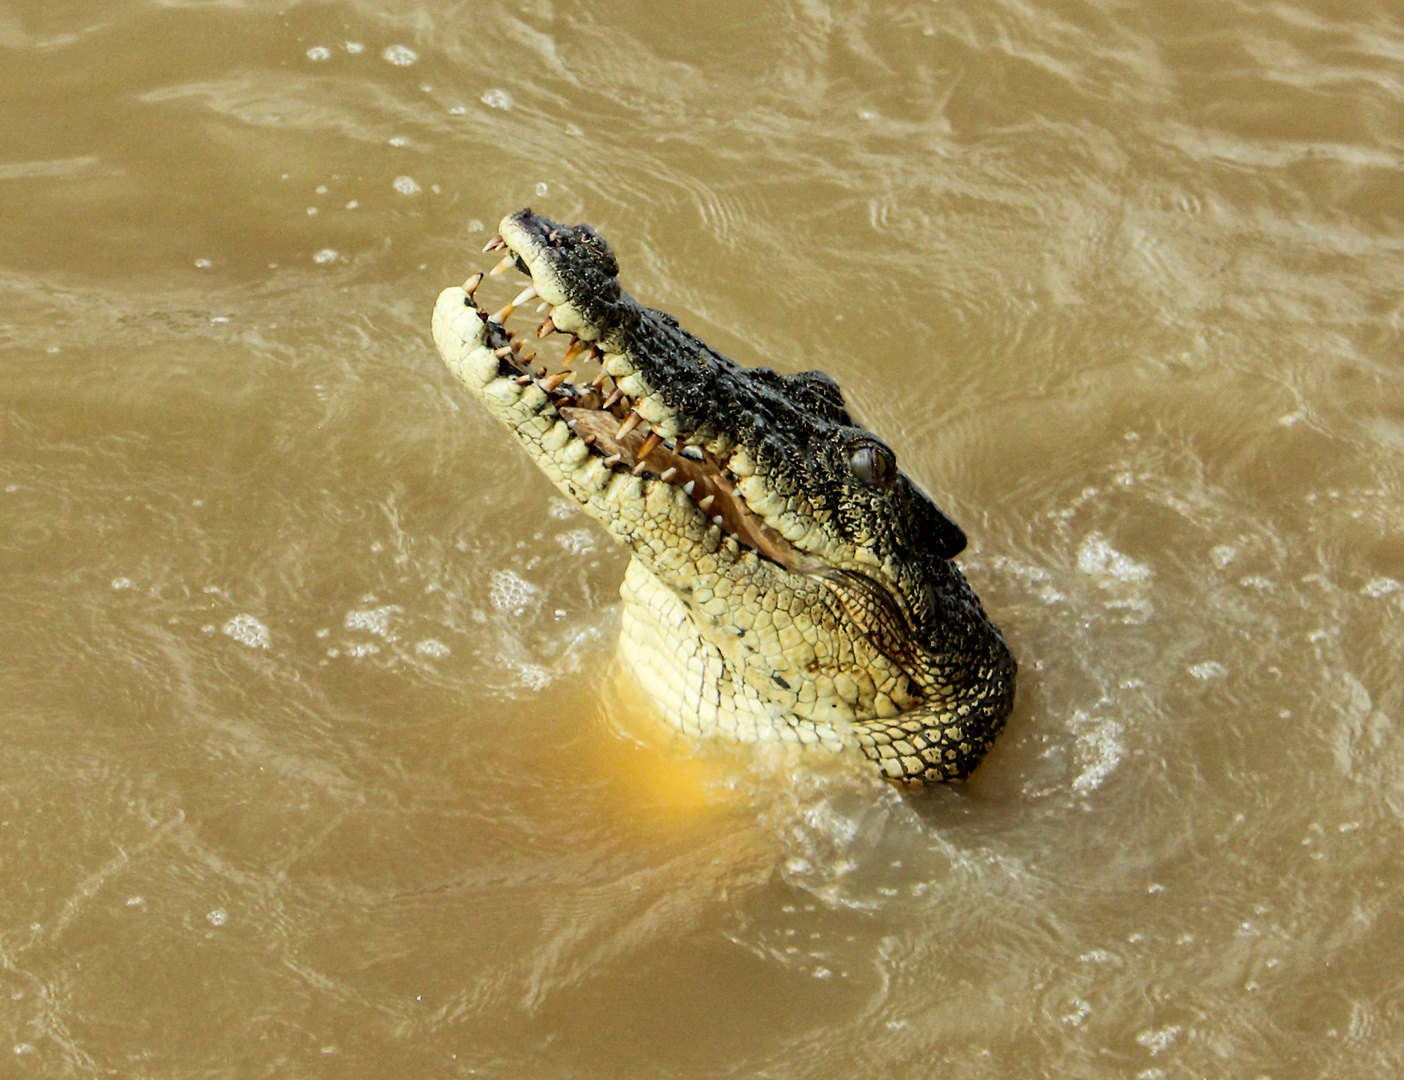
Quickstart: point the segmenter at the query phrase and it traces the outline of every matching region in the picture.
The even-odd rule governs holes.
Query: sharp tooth
[[[603,409],[607,410],[611,408],[623,398],[623,391],[616,387],[605,400],[602,405]]]
[[[555,331],[556,328],[550,316],[549,316],[538,326],[537,333],[538,338],[543,337]]]
[[[603,463],[608,467],[612,467],[620,462],[621,458],[621,454],[615,453],[603,459]]]
[[[511,355],[513,349],[511,345],[505,345],[494,350],[494,355],[501,359]]]
[[[543,300],[536,308],[536,313],[542,313],[551,307],[550,302]]]
[[[570,364],[577,355],[584,350],[585,346],[578,338],[575,338],[565,352],[563,359],[563,364]]]
[[[631,411],[621,423],[615,435],[616,440],[622,439],[630,432],[642,422],[642,418],[637,412]]]
[[[590,383],[591,387],[598,390],[602,389],[608,378],[607,372],[601,371]]]
[[[683,487],[685,494],[691,497],[697,483],[693,480],[689,480]]]
[[[698,506],[705,512],[709,511],[715,500],[715,494],[709,494],[697,502]]]
[[[603,355],[601,350],[598,345],[592,345],[586,360],[601,360]]]
[[[592,446],[596,442],[596,438],[595,434],[587,432],[582,438],[582,441],[588,446]]]
[[[681,454],[692,459],[700,461],[704,460],[704,453],[700,447],[693,445],[689,445],[682,449]]]
[[[676,467],[669,467],[660,475],[660,479],[665,482],[671,482],[677,474],[677,470]]]
[[[516,377],[515,381],[520,386],[525,386],[530,384],[532,380],[532,376],[524,374]]]
[[[493,313],[488,317],[488,321],[502,324],[511,315],[514,310],[514,305],[508,304],[497,312]]]
[[[640,460],[646,459],[663,441],[661,437],[656,432],[652,431],[646,437],[637,455]]]
[[[568,371],[561,371],[553,374],[542,380],[541,384],[543,389],[549,392],[555,391],[561,384],[565,382],[569,375]]]
[[[632,471],[633,475],[638,476],[643,474],[647,468],[647,464],[643,461],[637,462]]]
[[[510,255],[505,256],[493,267],[489,271],[489,276],[497,276],[516,266],[514,256]]]
[[[483,248],[483,252],[485,253],[500,249],[506,246],[505,241],[502,236],[499,234],[492,237]]]
[[[482,272],[477,272],[468,278],[463,285],[463,289],[468,296],[472,296],[475,291],[482,281],[484,276]]]
[[[511,302],[513,306],[519,306],[528,302],[533,299],[537,298],[538,294],[534,285],[529,285],[520,292]]]

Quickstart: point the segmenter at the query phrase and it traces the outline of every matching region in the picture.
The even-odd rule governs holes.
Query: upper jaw
[[[528,273],[540,297],[552,306],[552,321],[556,329],[593,343],[607,337],[611,331],[637,321],[638,305],[621,291],[617,280],[618,264],[608,244],[589,225],[563,226],[541,217],[527,208],[504,217],[500,224],[500,239],[519,267]]]
[[[507,217],[485,251],[507,250],[493,274],[516,268],[530,274],[533,283],[502,308],[488,315],[474,297],[484,277],[477,273],[462,286],[443,290],[435,309],[433,334],[445,361],[465,385],[483,395],[492,411],[515,432],[535,461],[564,491],[576,498],[612,532],[638,550],[639,535],[617,528],[618,505],[607,505],[605,488],[611,479],[637,477],[646,484],[663,483],[684,499],[690,530],[701,536],[712,530],[718,543],[726,537],[787,569],[807,574],[823,568],[819,561],[790,544],[746,506],[718,443],[692,442],[678,433],[671,409],[643,383],[623,349],[629,315],[641,310],[614,282],[612,252],[588,226],[567,230],[522,210]],[[539,299],[552,309],[535,336],[570,337],[565,363],[574,368],[547,375],[531,345],[506,324],[515,309]],[[567,427],[570,447],[544,448],[539,437],[542,421]],[[582,246],[594,261],[574,277]],[[600,361],[600,371],[587,381],[589,364]]]

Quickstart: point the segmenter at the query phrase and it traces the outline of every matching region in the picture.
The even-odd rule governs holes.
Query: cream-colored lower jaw
[[[458,286],[441,292],[432,319],[432,335],[447,366],[522,442],[535,462],[562,492],[579,501],[586,512],[607,524],[639,519],[642,508],[653,522],[674,522],[673,542],[652,555],[680,568],[711,561],[700,537],[691,535],[685,525],[695,515],[689,492],[673,484],[612,472],[568,427],[537,383],[500,375],[500,358],[489,346],[486,323]],[[623,609],[619,655],[625,667],[671,725],[693,736],[715,736],[746,742],[777,740],[840,751],[849,741],[836,725],[808,719],[764,701],[728,664],[717,646],[704,638],[682,600],[635,556],[630,562],[621,590]]]
[[[804,718],[764,702],[742,679],[734,678],[719,649],[703,637],[686,608],[674,592],[645,567],[637,557],[630,561],[621,590],[623,606],[619,656],[627,671],[655,703],[666,721],[689,735],[727,738],[742,742],[785,741],[840,751],[848,740],[835,726]]]

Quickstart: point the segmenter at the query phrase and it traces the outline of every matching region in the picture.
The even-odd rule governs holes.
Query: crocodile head
[[[899,467],[892,449],[850,415],[838,384],[821,372],[783,373],[738,365],[621,289],[614,253],[589,225],[560,226],[526,209],[506,217],[488,248],[506,251],[495,271],[528,274],[530,283],[512,303],[489,316],[473,299],[483,275],[441,293],[432,319],[435,340],[450,369],[506,424],[549,479],[634,553],[625,580],[620,656],[666,717],[685,731],[751,740],[775,738],[839,748],[856,744],[892,779],[918,783],[964,776],[977,764],[1003,725],[1013,701],[1015,663],[953,559],[964,547],[965,535]],[[569,341],[561,369],[551,375],[507,324],[514,307],[538,300],[551,311],[535,336],[558,334]]]

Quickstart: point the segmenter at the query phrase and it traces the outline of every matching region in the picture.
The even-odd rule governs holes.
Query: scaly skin
[[[440,294],[433,316],[433,336],[449,369],[515,436],[549,480],[633,552],[622,588],[621,659],[671,723],[686,732],[745,740],[780,739],[840,750],[857,746],[892,780],[913,784],[964,777],[978,764],[1003,726],[1014,698],[1015,661],[953,561],[966,538],[897,467],[892,451],[848,415],[839,386],[819,371],[793,375],[740,367],[680,328],[670,315],[641,306],[619,288],[614,253],[589,226],[562,227],[527,210],[507,216],[489,248],[507,251],[499,270],[514,266],[532,277],[518,304],[541,298],[552,310],[539,332],[571,334],[579,382],[533,372],[530,355],[504,325],[513,305],[488,317],[472,298],[482,275]]]

